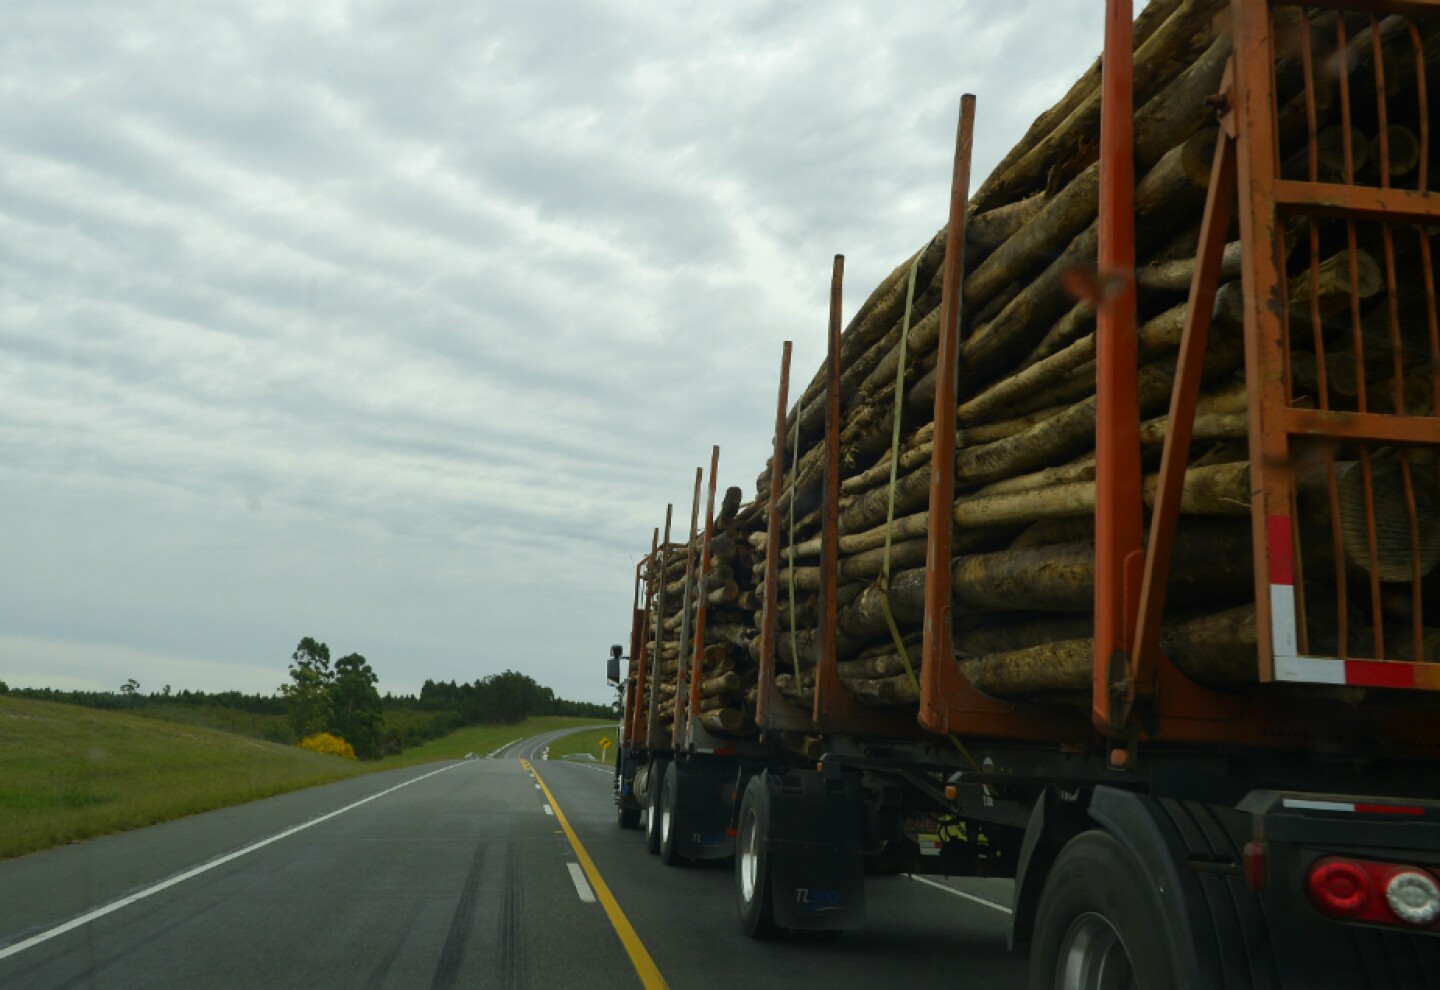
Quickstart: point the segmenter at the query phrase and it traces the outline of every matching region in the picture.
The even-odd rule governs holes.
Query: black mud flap
[[[858,780],[850,775],[827,780],[814,771],[795,771],[779,776],[765,775],[770,791],[771,815],[767,846],[775,920],[780,927],[803,930],[854,930],[864,927],[865,915],[863,850],[865,811]]]
[[[732,827],[736,801],[736,774],[732,765],[701,760],[692,760],[676,764],[678,772],[675,817],[675,840],[680,855],[693,860],[714,860],[732,857],[735,852],[735,836]]]

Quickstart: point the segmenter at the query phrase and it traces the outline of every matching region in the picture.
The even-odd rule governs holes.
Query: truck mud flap
[[[681,855],[694,860],[714,860],[732,857],[735,852],[735,838],[731,825],[734,820],[736,776],[733,767],[726,765],[711,765],[701,761],[676,763],[677,777],[675,841]]]
[[[863,838],[865,810],[857,779],[826,780],[818,773],[806,771],[766,777],[770,792],[770,817],[767,846],[775,920],[780,927],[805,930],[853,930],[863,927],[865,919]]]

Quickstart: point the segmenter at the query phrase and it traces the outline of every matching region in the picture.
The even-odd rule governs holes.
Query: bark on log
[[[960,557],[952,565],[952,588],[955,604],[966,608],[1012,611],[1086,611],[1094,608],[1094,547],[1088,542],[1067,545],[1005,551]],[[1194,519],[1178,527],[1173,545],[1170,587],[1173,595],[1185,594],[1211,601],[1247,591],[1252,580],[1250,527],[1223,520]]]
[[[731,736],[748,735],[757,731],[753,720],[747,719],[744,713],[734,707],[724,707],[702,712],[699,717],[700,723],[710,732],[717,735]]]
[[[961,347],[962,368],[968,370],[967,378],[973,380],[982,373],[991,380],[999,370],[1010,366],[1037,343],[1051,324],[1073,304],[1067,293],[1064,274],[1076,268],[1094,269],[1098,236],[1098,219],[1073,239],[1065,250],[1041,274],[1035,276],[995,320],[974,330]],[[1135,187],[1136,245],[1142,249],[1159,238],[1180,217],[1187,215],[1201,202],[1208,185],[1216,130],[1206,129],[1167,153]]]
[[[986,179],[972,200],[978,212],[1030,193],[1067,150],[1094,139],[1098,131],[1100,104],[1098,61],[1061,104],[1068,109],[1062,116],[1053,113],[1040,134],[1041,120],[1028,132],[1037,134],[1032,143],[1023,140]],[[1136,103],[1142,106],[1147,96],[1176,73],[1176,66],[1188,64],[1196,53],[1209,44],[1210,19],[1224,4],[1219,0],[1188,0],[1156,11],[1155,16],[1165,18],[1142,40],[1141,22],[1156,4],[1147,8],[1135,25],[1134,90]]]

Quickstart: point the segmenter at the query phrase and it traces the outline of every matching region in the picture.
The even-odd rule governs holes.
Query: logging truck
[[[1011,946],[1029,952],[1032,987],[1440,987],[1440,336],[1433,243],[1440,226],[1432,108],[1440,104],[1440,3],[1337,0],[1309,7],[1261,0],[1152,0],[1133,22],[1127,2],[1109,0],[1104,56],[969,194],[975,98],[962,99],[948,223],[872,292],[841,332],[843,258],[835,258],[826,362],[792,405],[788,342],[783,346],[773,454],[749,503],[732,487],[716,509],[718,449],[712,451],[703,525],[698,468],[689,533],[673,534],[671,510],[636,568],[629,651],[613,647],[609,674],[625,696],[614,789],[621,828],[639,828],[666,864],[733,856],[740,929],[756,938],[784,929],[854,929],[865,922],[864,875],[887,872],[1014,878]]]

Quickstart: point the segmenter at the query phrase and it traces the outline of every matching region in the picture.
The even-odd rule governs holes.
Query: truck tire
[[[666,767],[660,793],[659,810],[660,822],[659,826],[660,840],[659,854],[663,863],[668,866],[679,866],[685,863],[686,859],[679,851],[679,831],[683,824],[678,806],[680,764],[673,762]]]
[[[660,829],[659,802],[664,773],[668,768],[664,762],[656,761],[650,765],[647,777],[644,826],[645,824],[645,845],[648,852],[658,854],[660,850]]]
[[[633,830],[639,828],[641,821],[641,809],[626,806],[622,804],[618,807],[617,820],[619,828],[626,830]]]
[[[775,921],[771,884],[771,874],[767,845],[770,829],[770,798],[766,782],[763,775],[750,778],[741,800],[735,859],[737,904],[742,931],[748,937],[762,939],[774,937],[780,931]]]
[[[1031,990],[1098,990],[1111,987],[1141,989],[1179,986],[1157,922],[1165,916],[1157,897],[1143,878],[1146,874],[1112,835],[1098,829],[1074,837],[1060,852],[1045,883],[1038,910],[1031,956],[1029,983]]]

